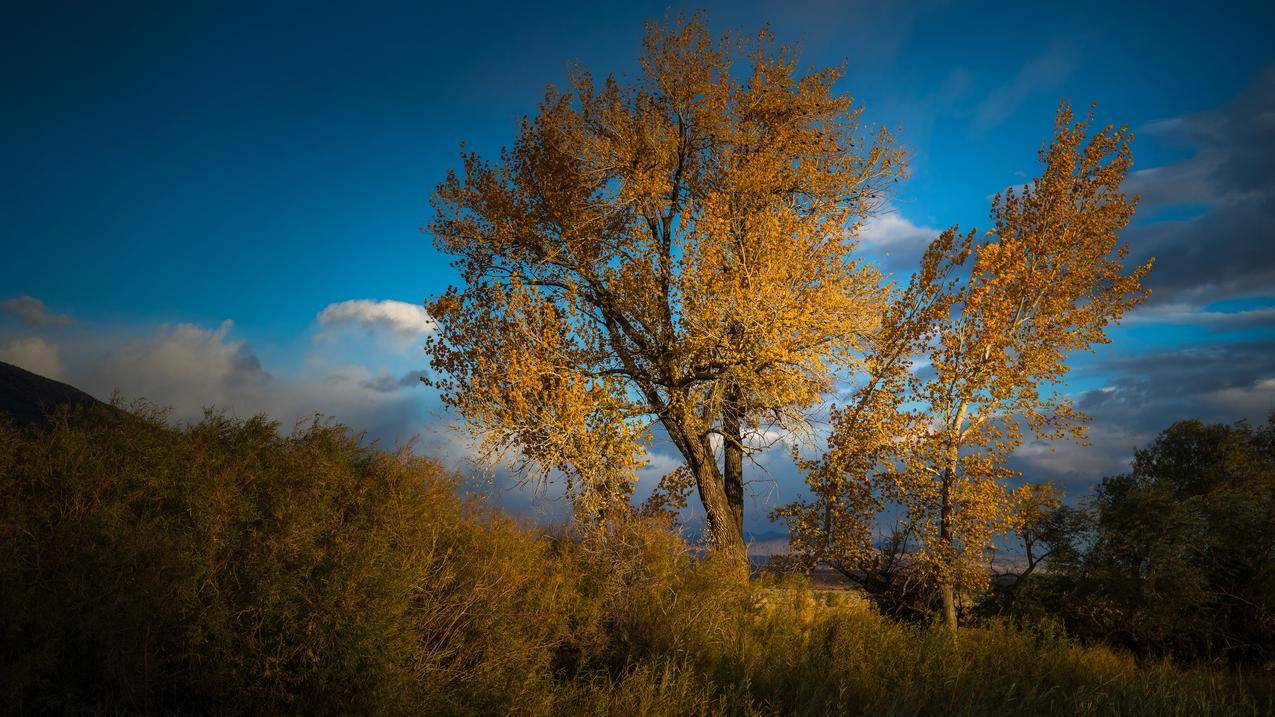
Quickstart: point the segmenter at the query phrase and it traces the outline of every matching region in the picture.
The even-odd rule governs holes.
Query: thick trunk
[[[946,581],[941,587],[942,606],[943,610],[944,622],[949,631],[956,632],[958,627],[956,607],[955,603],[954,588],[950,581]]]
[[[733,516],[736,530],[742,535],[744,506],[743,471],[743,460],[742,407],[738,387],[733,384],[727,389],[722,423],[724,442],[723,474],[725,495]]]
[[[741,531],[735,519],[735,515],[725,491],[723,477],[717,466],[711,446],[706,438],[694,452],[697,456],[692,467],[695,477],[700,498],[705,510],[709,528],[715,548],[739,560],[746,560],[746,548]]]
[[[713,548],[746,563],[746,547],[725,490],[722,472],[718,469],[712,447],[707,438],[692,437],[687,429],[689,422],[680,422],[673,418],[664,418],[663,422],[670,437],[681,453],[696,482],[697,491],[706,514],[707,527],[712,536]]]

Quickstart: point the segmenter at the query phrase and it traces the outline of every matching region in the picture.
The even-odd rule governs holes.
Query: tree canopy
[[[1041,151],[1042,174],[1023,189],[996,196],[991,209],[992,228],[983,235],[947,230],[930,245],[907,289],[898,293],[874,342],[868,379],[847,406],[833,412],[833,434],[823,458],[806,464],[814,498],[779,510],[789,521],[796,549],[812,560],[856,558],[870,551],[871,519],[886,501],[898,503],[920,540],[920,556],[942,588],[947,622],[955,628],[954,588],[987,581],[987,551],[994,536],[1013,527],[1015,501],[1006,481],[1015,475],[1005,462],[1029,433],[1039,439],[1082,438],[1085,418],[1059,389],[1072,353],[1109,341],[1105,329],[1147,296],[1140,283],[1152,264],[1126,266],[1129,248],[1118,236],[1132,216],[1134,203],[1120,187],[1132,164],[1129,131],[1108,126],[1090,135],[1088,121],[1077,121],[1065,102],[1057,114],[1053,137]]]
[[[436,190],[431,230],[439,248],[455,257],[464,282],[430,302],[439,330],[427,346],[443,398],[480,435],[486,456],[509,456],[525,477],[544,477],[558,470],[581,509],[593,513],[626,500],[656,426],[666,433],[694,478],[713,538],[721,547],[742,548],[743,458],[773,426],[797,431],[840,373],[852,369],[880,321],[885,295],[879,271],[855,258],[855,232],[904,163],[888,132],[866,132],[858,105],[833,89],[841,68],[800,71],[795,49],[777,43],[766,29],[749,38],[710,35],[701,16],[647,25],[636,78],[598,80],[581,68],[573,72],[566,90],[550,87],[535,116],[525,119],[513,145],[491,161],[470,153]]]

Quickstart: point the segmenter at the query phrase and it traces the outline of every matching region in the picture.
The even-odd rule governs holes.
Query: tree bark
[[[675,416],[666,416],[662,420],[667,432],[683,456],[695,479],[698,494],[706,513],[707,525],[715,549],[746,565],[747,557],[744,541],[725,491],[723,474],[718,468],[714,452],[707,436],[697,437],[691,435],[688,426],[693,425],[688,421],[681,421]]]
[[[944,472],[940,511],[939,539],[944,555],[944,560],[950,563],[952,550],[951,521],[951,507],[950,500],[952,476],[952,470],[949,466]],[[955,632],[958,627],[953,581],[951,573],[951,565],[946,565],[940,585],[940,590],[944,622],[950,631]]]
[[[738,386],[732,382],[726,392],[722,423],[723,429],[723,474],[725,495],[733,516],[736,529],[742,536],[743,528],[744,499],[743,478],[743,461],[744,453],[742,427],[743,410]]]

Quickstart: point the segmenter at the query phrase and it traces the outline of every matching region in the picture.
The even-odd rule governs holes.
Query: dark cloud
[[[67,326],[73,324],[74,320],[70,315],[53,313],[49,311],[42,300],[26,295],[7,299],[1,306],[6,313],[19,319],[26,325],[32,327]]]
[[[359,384],[367,389],[383,393],[392,393],[407,388],[420,386],[427,372],[422,370],[408,372],[397,378],[387,373],[363,381]]]
[[[1147,129],[1159,138],[1193,148],[1196,154],[1182,162],[1134,174],[1128,188],[1144,197],[1141,210],[1154,216],[1175,207],[1196,207],[1204,211],[1187,220],[1158,222],[1135,228],[1128,233],[1138,254],[1156,257],[1156,266],[1148,280],[1154,302],[1199,304],[1241,296],[1275,294],[1275,66],[1266,69],[1234,100],[1215,110],[1156,123]]]
[[[1275,325],[1275,306],[1235,311],[1203,310],[1197,307],[1167,304],[1159,304],[1138,312],[1134,320],[1140,323],[1150,323],[1192,325],[1216,331],[1229,331],[1270,327]]]
[[[1124,471],[1135,449],[1147,445],[1156,435],[1177,420],[1190,419],[1227,423],[1238,420],[1263,421],[1275,408],[1275,336],[1238,342],[1191,346],[1148,354],[1114,357],[1086,367],[1085,374],[1105,377],[1105,386],[1076,395],[1076,406],[1092,418],[1088,445],[1029,443],[1016,454],[1014,464],[1028,480],[1056,480],[1073,495],[1082,494],[1099,478]]]

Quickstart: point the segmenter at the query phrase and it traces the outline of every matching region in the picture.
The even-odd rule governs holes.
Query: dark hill
[[[73,407],[89,407],[106,405],[84,392],[69,385],[47,378],[10,364],[0,361],[0,413],[8,414],[18,425],[40,424],[45,422],[50,414],[61,405],[69,405]]]

